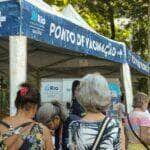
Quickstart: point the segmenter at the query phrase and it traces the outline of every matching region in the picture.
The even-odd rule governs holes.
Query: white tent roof
[[[71,4],[68,4],[64,9],[61,14],[62,14],[62,17],[81,27],[85,28],[97,34],[98,35],[103,37],[109,39],[109,41],[113,41],[114,42],[123,44],[121,43],[123,42],[119,42],[108,38],[102,35],[101,35],[97,32],[91,27],[89,25],[80,15],[73,7]]]
[[[93,28],[91,28],[88,24],[76,11],[72,6],[71,4],[70,4],[66,6],[62,12],[62,15],[65,16],[66,19],[78,25],[91,31],[96,32]]]
[[[28,2],[32,4],[42,10],[48,13],[50,13],[54,15],[56,15],[62,17],[61,13],[60,13],[57,11],[52,7],[46,3],[41,0],[25,0]]]

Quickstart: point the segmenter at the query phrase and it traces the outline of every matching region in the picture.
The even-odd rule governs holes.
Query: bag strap
[[[102,126],[101,126],[99,131],[96,137],[92,147],[92,150],[96,150],[98,145],[100,142],[102,138],[103,134],[105,130],[108,125],[108,123],[109,123],[111,119],[107,117],[105,117],[102,123]]]
[[[11,128],[11,126],[2,120],[0,120],[0,124],[1,124],[7,128]]]
[[[25,123],[24,123],[14,128],[14,130],[16,130],[20,128],[22,128],[31,124],[33,122],[27,122]],[[7,128],[12,128],[12,126],[2,120],[0,120],[0,124],[1,124]]]
[[[20,128],[23,128],[31,124],[32,123],[34,122],[27,122],[25,123],[24,123],[14,128],[14,130],[16,130]]]
[[[4,137],[4,141],[5,140],[15,134],[20,134],[20,130],[25,127],[31,124],[33,122],[27,122],[20,125],[14,128],[12,126],[1,120],[0,119],[0,123],[6,127],[7,128],[9,128],[9,130],[0,136]],[[8,134],[9,133],[11,134]]]

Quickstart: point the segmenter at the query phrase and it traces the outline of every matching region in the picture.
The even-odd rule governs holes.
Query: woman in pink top
[[[142,140],[148,145],[150,145],[150,113],[146,112],[148,106],[149,100],[148,96],[145,93],[139,92],[135,95],[133,102],[133,111],[129,114],[129,118],[133,129],[140,138]],[[126,122],[126,126],[125,124],[126,130],[128,141],[128,150],[146,150],[146,149],[141,143],[135,136],[132,132],[129,125],[127,119]]]

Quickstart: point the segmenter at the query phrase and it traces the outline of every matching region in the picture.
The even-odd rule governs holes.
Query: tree
[[[126,1],[122,3],[122,5],[119,10],[122,17],[124,15],[126,17],[131,19],[130,24],[128,25],[130,29],[132,32],[133,39],[132,42],[133,48],[132,50],[139,53],[145,60],[148,60],[148,50],[149,52],[148,45],[148,32],[150,25],[150,21],[148,13],[149,3],[149,1],[147,0],[126,0]]]

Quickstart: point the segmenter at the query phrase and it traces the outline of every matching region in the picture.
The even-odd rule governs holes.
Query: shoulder
[[[69,125],[70,130],[72,128],[78,128],[80,126],[81,122],[79,120],[76,120],[72,121]]]
[[[35,134],[39,134],[38,133],[42,134],[43,138],[43,140],[47,140],[47,137],[49,140],[50,135],[51,137],[50,131],[47,127],[42,124],[37,122],[33,122],[31,127],[30,130],[31,132],[35,132]]]
[[[49,150],[50,150],[54,149],[54,145],[52,141],[52,136],[49,129],[45,126],[43,124],[39,123],[39,125],[43,130],[43,141],[45,142],[45,146],[46,148],[44,149]]]
[[[150,113],[146,112],[139,112],[135,111],[131,113],[130,113],[129,117],[134,119],[137,118],[138,120],[142,120],[145,119],[150,121]]]
[[[150,114],[146,112],[144,112],[142,117],[140,117],[140,126],[150,127]]]
[[[69,125],[69,132],[72,134],[77,134],[75,133],[79,132],[79,130],[83,128],[85,126],[85,122],[84,122],[81,120],[74,120],[76,121],[72,121]]]
[[[95,124],[99,125],[103,122],[101,121],[93,122],[89,122],[83,121],[80,119],[81,120],[76,120],[72,121],[69,125],[71,127],[78,127],[84,125],[88,126],[89,125]],[[120,125],[119,120],[115,119],[113,119],[109,118],[109,121],[108,126],[119,127]]]
[[[43,133],[43,135],[45,136],[49,135],[48,136],[50,135],[50,131],[47,127],[40,123],[36,123],[38,124],[41,129],[42,127]]]
[[[7,124],[13,124],[13,123],[15,119],[15,117],[6,117],[2,119],[1,120]],[[0,125],[2,125],[1,123]],[[16,121],[15,120],[15,122],[16,122]]]
[[[80,117],[74,114],[70,114],[68,118],[69,118],[70,121],[74,121],[82,119]]]
[[[110,119],[109,126],[118,127],[120,126],[120,123],[118,119]]]
[[[105,132],[104,132],[106,136],[110,137],[110,136],[114,138],[112,139],[115,139],[119,136],[121,131],[121,127],[120,122],[116,119],[110,119],[110,122],[109,122],[107,127],[106,128]]]

